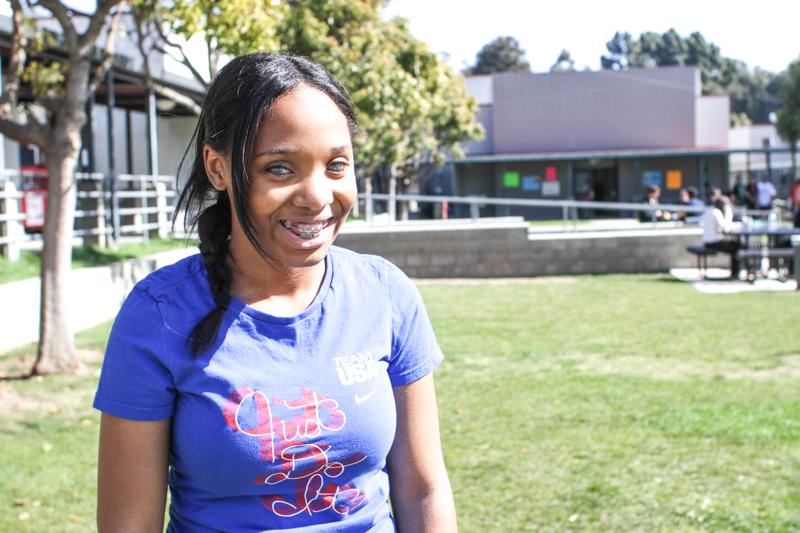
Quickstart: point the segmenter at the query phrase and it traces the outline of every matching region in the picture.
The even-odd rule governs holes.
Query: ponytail
[[[231,229],[231,210],[226,192],[218,193],[216,203],[205,209],[199,216],[197,220],[197,225],[200,241],[200,249],[206,269],[212,296],[215,306],[194,328],[191,335],[192,352],[195,357],[216,340],[223,318],[231,300],[230,292],[231,274],[227,260],[229,253],[228,241]]]

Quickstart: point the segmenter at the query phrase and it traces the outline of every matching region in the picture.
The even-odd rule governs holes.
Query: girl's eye
[[[291,170],[286,167],[282,165],[273,165],[266,168],[266,171],[277,176],[285,176],[291,173]]]
[[[338,173],[344,173],[347,168],[348,164],[343,161],[334,161],[328,167],[331,172]]]

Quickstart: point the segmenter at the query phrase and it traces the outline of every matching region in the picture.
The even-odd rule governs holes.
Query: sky
[[[673,27],[683,38],[695,31],[702,33],[706,40],[718,45],[723,56],[741,60],[751,68],[757,66],[773,72],[784,70],[791,61],[800,57],[800,0],[673,0],[657,2],[629,0],[602,1],[552,0],[544,1],[528,0],[390,0],[382,13],[385,19],[399,16],[409,19],[411,34],[425,42],[433,52],[448,54],[451,67],[460,70],[475,63],[475,56],[482,46],[500,35],[510,35],[519,41],[534,72],[548,71],[563,48],[569,51],[579,70],[585,67],[595,70],[600,68],[600,56],[606,52],[605,43],[611,39],[616,31],[627,31],[635,37],[646,31],[664,32]]]

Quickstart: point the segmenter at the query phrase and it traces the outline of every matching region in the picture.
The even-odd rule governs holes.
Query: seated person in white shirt
[[[713,202],[713,206],[706,210],[702,217],[701,222],[703,229],[703,240],[705,247],[729,254],[731,255],[731,278],[738,278],[739,268],[738,261],[736,253],[739,247],[736,240],[726,239],[725,232],[736,229],[737,225],[731,219],[728,215],[729,208],[725,196],[720,196]]]

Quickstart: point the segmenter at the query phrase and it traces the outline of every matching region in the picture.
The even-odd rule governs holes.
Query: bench
[[[691,245],[687,247],[687,251],[697,257],[697,268],[702,277],[705,278],[707,269],[707,257],[716,255],[717,249],[709,248],[702,244],[697,244],[695,245]]]
[[[779,265],[784,265],[785,263],[792,264],[794,260],[796,252],[793,248],[745,248],[737,251],[737,258],[747,265],[748,277],[755,277],[755,272],[758,268],[758,262],[763,258],[771,259],[776,259]],[[791,270],[788,266],[786,270]],[[797,267],[793,264],[793,268]]]

